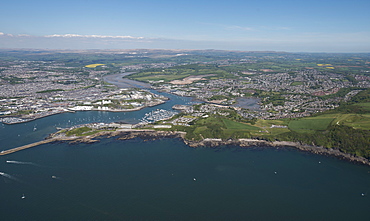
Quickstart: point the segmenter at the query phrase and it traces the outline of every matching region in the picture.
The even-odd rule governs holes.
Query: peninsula
[[[255,139],[246,139],[242,138],[238,139],[231,139],[225,140],[217,138],[207,138],[196,141],[186,139],[186,132],[178,131],[167,131],[151,129],[138,129],[139,125],[115,124],[106,124],[100,123],[97,128],[97,124],[89,124],[61,130],[56,133],[49,135],[45,140],[18,147],[6,150],[0,152],[0,156],[9,154],[48,143],[57,142],[69,142],[70,144],[79,143],[92,143],[99,142],[98,138],[109,138],[114,137],[120,140],[125,140],[137,138],[140,138],[146,141],[165,138],[177,138],[182,140],[186,144],[191,147],[210,147],[234,145],[246,148],[251,147],[273,147],[277,148],[284,147],[288,147],[297,149],[301,151],[310,152],[316,154],[331,156],[341,159],[370,166],[370,161],[363,157],[356,156],[352,154],[345,153],[339,150],[329,149],[323,147],[303,144],[299,142],[277,141],[271,141]]]

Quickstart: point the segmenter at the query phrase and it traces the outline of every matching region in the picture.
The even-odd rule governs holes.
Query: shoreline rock
[[[281,141],[271,141],[252,139],[231,139],[227,140],[206,138],[200,141],[193,141],[185,139],[186,132],[176,131],[159,131],[147,129],[145,130],[139,130],[125,129],[112,132],[101,132],[89,137],[84,137],[84,139],[77,139],[81,142],[88,143],[93,143],[99,141],[92,138],[105,137],[109,138],[113,137],[117,137],[117,140],[127,140],[136,138],[140,138],[145,141],[156,140],[162,138],[178,138],[182,140],[186,145],[193,148],[204,147],[231,146],[229,145],[244,147],[242,148],[255,147],[281,147],[283,148],[288,147],[296,149],[305,152],[310,152],[310,153],[334,157],[354,163],[358,163],[370,166],[370,161],[365,158],[342,152],[336,149],[330,149],[322,147],[303,144],[297,142]]]
[[[233,145],[243,147],[258,147],[262,146],[273,147],[290,147],[304,152],[308,152],[316,154],[335,157],[339,159],[348,161],[354,163],[358,163],[370,166],[370,161],[363,157],[355,156],[351,154],[345,153],[337,149],[330,149],[323,147],[319,146],[315,146],[303,144],[297,142],[281,141],[272,141],[274,142],[264,140],[248,139],[229,140],[225,141],[220,141],[217,139],[205,139],[201,141],[190,141],[183,139],[184,143],[191,147],[197,148],[195,147],[207,146],[211,147]]]
[[[180,138],[187,146],[195,148],[200,147],[235,146],[238,146],[243,148],[254,147],[276,147],[274,148],[283,147],[290,147],[305,152],[335,157],[339,159],[370,166],[370,161],[365,158],[342,152],[336,149],[330,149],[318,146],[303,144],[297,142],[281,141],[272,141],[253,139],[231,139],[227,140],[207,138],[199,141],[188,140],[185,138],[186,132],[178,131],[160,131],[149,129],[122,129],[114,131],[103,131],[89,136],[73,137],[68,137],[55,133],[56,134],[51,134],[43,141],[36,142],[25,146],[34,147],[46,143],[61,141],[59,142],[69,142],[70,144],[87,143],[87,144],[99,142],[99,138],[108,138],[117,137],[117,140],[128,140],[136,138],[140,138],[145,141],[150,141],[165,138]],[[7,150],[7,152],[12,153],[22,149],[17,148]],[[5,155],[9,153],[4,153],[0,155]]]

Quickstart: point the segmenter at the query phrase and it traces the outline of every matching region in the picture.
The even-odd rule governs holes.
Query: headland
[[[186,132],[178,131],[163,131],[151,129],[131,129],[122,129],[102,131],[87,135],[78,136],[74,135],[68,136],[66,132],[61,133],[59,132],[51,134],[44,140],[7,150],[1,151],[0,155],[7,155],[16,152],[48,143],[57,142],[69,142],[70,144],[83,143],[92,143],[99,142],[99,138],[110,138],[114,137],[118,140],[127,140],[136,138],[140,138],[145,141],[167,138],[174,138],[180,139],[187,145],[194,148],[201,147],[233,146],[238,146],[243,148],[254,147],[291,148],[298,149],[298,150],[315,154],[330,156],[351,162],[370,166],[370,162],[368,159],[350,154],[342,152],[336,149],[326,148],[318,146],[308,145],[297,142],[279,141],[271,141],[255,139],[227,139],[229,140],[207,138],[197,141],[185,139]]]

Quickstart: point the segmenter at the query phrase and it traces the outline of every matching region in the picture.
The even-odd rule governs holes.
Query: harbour
[[[24,220],[24,217],[36,220],[130,220],[134,219],[151,220],[195,220],[199,219],[230,220],[288,220],[341,219],[368,220],[367,207],[370,203],[369,193],[370,189],[369,167],[355,164],[329,157],[302,152],[289,148],[259,146],[244,148],[235,145],[191,148],[176,138],[164,138],[153,141],[144,141],[139,138],[119,140],[115,137],[99,139],[99,142],[90,144],[47,141],[43,140],[51,133],[55,133],[58,128],[68,128],[81,124],[102,122],[108,124],[114,122],[123,121],[129,124],[136,124],[147,115],[155,119],[150,113],[160,110],[172,111],[173,104],[188,104],[192,99],[168,94],[163,94],[171,99],[165,103],[133,112],[78,111],[73,113],[64,113],[50,116],[26,123],[10,125],[0,124],[0,133],[1,151],[19,147],[23,150],[0,156],[0,187],[3,191],[0,206],[1,217],[7,220]],[[36,143],[39,147],[30,149],[30,143]],[[8,162],[28,162],[22,164]],[[22,213],[17,212],[22,208]]]

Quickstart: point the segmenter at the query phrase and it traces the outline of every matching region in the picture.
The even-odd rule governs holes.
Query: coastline
[[[39,116],[30,117],[24,116],[24,117],[17,115],[19,116],[4,116],[0,117],[0,122],[7,125],[18,124],[30,122],[35,120],[43,118],[54,115],[65,113],[74,113],[75,111],[70,110],[66,109],[65,110],[56,112],[43,115]],[[19,119],[17,121],[11,122],[4,122],[3,120],[8,118],[11,119],[11,118],[15,119]]]
[[[269,147],[274,147],[278,148],[279,147],[283,148],[287,147],[294,148],[301,151],[315,154],[335,157],[339,159],[348,161],[353,163],[357,163],[370,166],[370,161],[363,157],[356,156],[346,153],[340,151],[336,149],[329,149],[324,147],[311,145],[303,144],[297,142],[283,141],[271,141],[252,139],[244,139],[221,141],[218,139],[205,139],[201,141],[188,141],[184,139],[184,141],[188,146],[193,147],[197,147],[206,146],[213,147],[227,145],[233,145],[243,147],[262,147],[260,146]]]
[[[148,102],[148,104],[146,103],[142,106],[136,107],[129,109],[105,109],[93,108],[88,110],[80,109],[73,109],[77,106],[55,110],[49,111],[53,113],[43,113],[38,116],[33,114],[29,115],[15,115],[3,116],[5,115],[0,116],[0,123],[5,123],[3,124],[9,125],[25,123],[29,122],[46,117],[58,114],[65,113],[73,113],[77,111],[91,111],[114,112],[129,112],[138,111],[148,107],[156,106],[164,103],[170,99],[167,97],[162,97],[160,100]],[[124,77],[137,72],[126,72],[124,73],[116,74],[104,76],[104,80],[109,83],[113,84],[119,88],[141,88],[148,89],[152,86],[149,84],[124,78]],[[153,94],[152,92],[149,93]]]
[[[281,141],[270,141],[254,139],[231,139],[227,140],[207,138],[199,141],[193,141],[185,139],[186,132],[178,131],[159,131],[151,129],[120,129],[115,131],[103,131],[87,136],[66,136],[58,133],[50,134],[45,140],[36,142],[18,147],[6,150],[0,152],[0,156],[9,154],[26,149],[48,143],[55,142],[69,142],[70,144],[85,143],[91,143],[100,142],[95,138],[103,137],[108,138],[117,137],[117,140],[127,140],[137,138],[143,139],[144,141],[155,140],[163,138],[179,138],[188,146],[194,148],[203,147],[231,146],[229,145],[238,146],[243,148],[254,147],[294,148],[301,151],[316,154],[330,156],[343,160],[345,160],[353,163],[357,163],[370,166],[370,161],[365,158],[356,156],[342,152],[336,149],[329,149],[324,147],[302,144],[297,142]]]
[[[40,116],[31,117],[23,116],[8,116],[0,117],[0,122],[4,124],[9,125],[25,123],[33,121],[39,119],[58,114],[67,113],[73,113],[77,111],[93,111],[112,112],[129,112],[141,110],[145,108],[150,107],[156,106],[162,104],[166,102],[165,100],[160,101],[162,102],[157,102],[149,105],[145,105],[138,107],[130,109],[103,109],[105,110],[95,108],[90,110],[74,110],[69,108],[65,110],[59,112],[47,114]],[[4,119],[8,119],[13,120],[10,122],[4,122]]]
[[[136,138],[138,137],[144,140],[151,140],[163,138],[180,138],[187,146],[195,148],[198,147],[211,147],[233,145],[247,148],[250,147],[288,147],[297,149],[301,151],[317,154],[331,156],[348,161],[362,164],[370,166],[370,161],[365,158],[356,156],[342,152],[336,149],[329,149],[324,147],[302,144],[297,142],[279,141],[272,141],[253,139],[233,139],[225,140],[214,138],[207,138],[199,141],[187,140],[185,137],[186,132],[170,131],[160,131],[149,129],[119,129],[114,131],[101,131],[89,136],[71,136],[69,137],[58,133],[51,134],[44,140],[25,145],[0,152],[0,156],[5,155],[40,145],[48,143],[62,141],[60,142],[79,143],[90,143],[99,142],[99,140],[93,139],[99,137],[117,137],[118,140],[126,140]],[[53,113],[30,117],[24,116],[19,116],[8,117],[9,118],[14,118],[14,121],[6,122],[1,122],[5,124],[17,124],[24,123],[60,113],[83,111],[126,112],[135,111],[167,102],[163,100],[159,102],[130,109],[103,109],[94,108],[90,110],[82,110],[64,109]],[[105,79],[119,87],[123,87],[119,83],[122,77],[130,74],[134,72],[130,72],[106,76],[112,79]],[[0,121],[1,121],[7,117],[0,117]],[[124,84],[128,82],[120,82]]]

